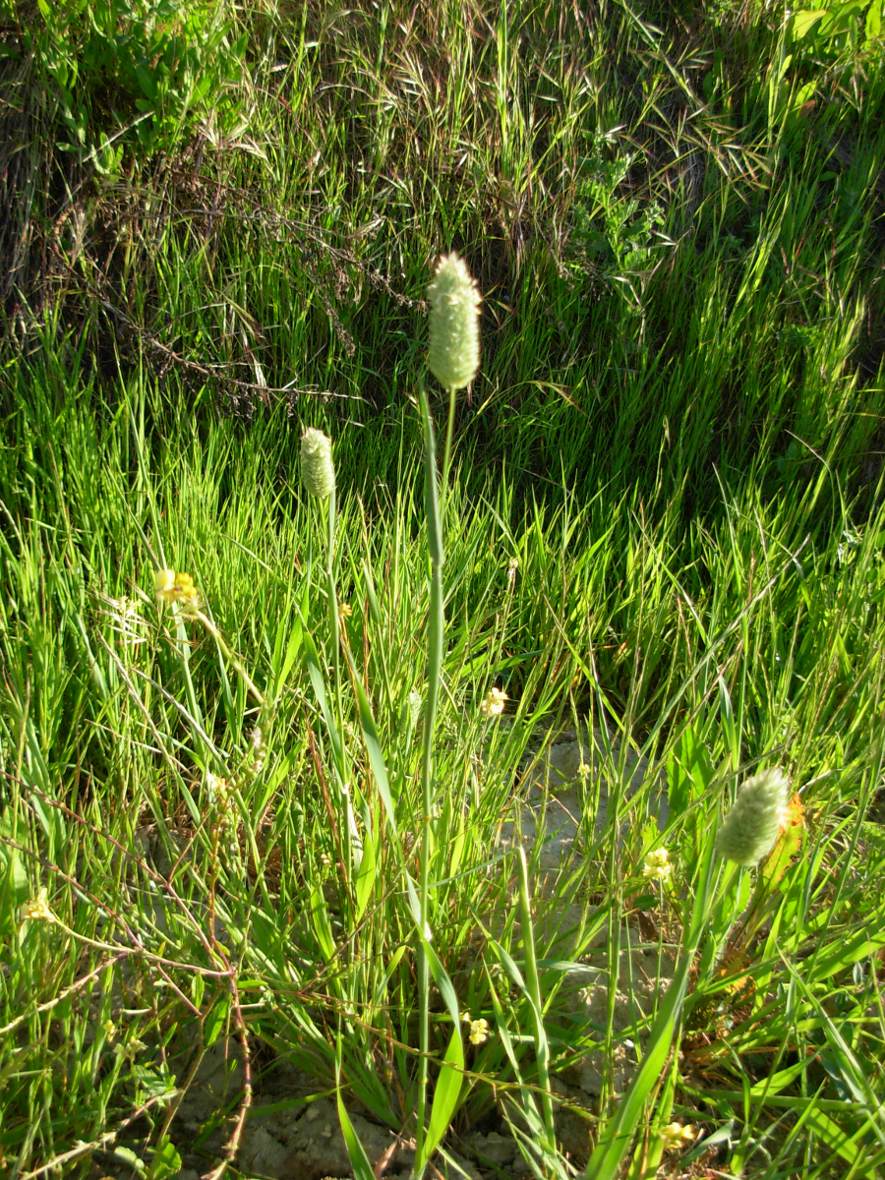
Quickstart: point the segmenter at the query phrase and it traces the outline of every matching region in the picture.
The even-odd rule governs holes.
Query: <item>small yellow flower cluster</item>
[[[485,717],[490,717],[499,716],[503,714],[507,697],[503,690],[497,687],[492,687],[484,698],[480,703],[479,708],[480,713]]]
[[[691,1124],[684,1125],[674,1121],[662,1128],[660,1132],[664,1150],[674,1150],[694,1142],[697,1137],[696,1128]]]
[[[672,874],[672,866],[667,849],[662,847],[650,851],[645,858],[642,871],[643,877],[650,880],[656,880],[662,882],[668,881]]]
[[[168,569],[161,569],[156,571],[154,577],[155,589],[158,599],[170,603],[180,603],[195,608],[199,607],[200,599],[192,578],[189,574]]]
[[[130,1060],[134,1060],[137,1055],[149,1047],[140,1038],[134,1037],[123,1043],[121,1042],[116,1045],[114,1050],[116,1057]]]
[[[473,1020],[470,1014],[471,1013],[464,1011],[461,1018],[464,1023],[469,1024],[470,1028],[468,1036],[470,1043],[476,1046],[482,1045],[489,1039],[490,1031],[490,1027],[488,1021],[483,1018]]]
[[[35,897],[23,904],[21,911],[22,921],[40,921],[55,922],[55,917],[48,903],[48,895],[46,887],[41,887]]]

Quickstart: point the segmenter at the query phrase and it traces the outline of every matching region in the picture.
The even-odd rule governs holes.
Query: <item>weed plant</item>
[[[21,1178],[127,1168],[159,1179],[183,1167],[176,1114],[207,1050],[224,1043],[242,1064],[241,1083],[187,1145],[214,1177],[235,1170],[267,1063],[286,1059],[335,1099],[355,1176],[373,1174],[351,1122],[355,1111],[418,1141],[415,1169],[458,1175],[457,1150],[472,1129],[505,1124],[535,1176],[873,1177],[885,1173],[882,834],[885,595],[881,364],[875,349],[874,196],[882,161],[881,76],[870,6],[799,24],[773,5],[630,5],[614,0],[595,7],[490,5],[264,8],[250,21],[224,10],[261,66],[238,89],[249,131],[200,132],[172,167],[101,178],[57,206],[32,177],[30,242],[53,241],[54,270],[20,262],[3,351],[0,565],[0,1167]],[[433,259],[451,246],[463,253],[483,292],[481,373],[455,398],[424,387],[424,297]],[[555,826],[555,794],[532,789],[545,743],[582,726],[597,736],[592,761],[577,778],[579,853],[552,873],[525,817]],[[780,767],[791,783],[771,852],[751,868],[721,858],[716,840],[746,778]],[[299,479],[299,441],[308,426],[332,439],[334,495],[312,499]],[[599,1063],[598,1094],[579,1103],[561,1085],[589,1060]],[[637,950],[655,965],[650,988],[636,975]]]

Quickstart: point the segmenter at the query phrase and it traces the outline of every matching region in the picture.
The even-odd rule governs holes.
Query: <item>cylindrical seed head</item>
[[[444,388],[451,390],[461,389],[471,383],[479,369],[479,308],[481,300],[478,289],[463,260],[453,253],[440,259],[434,278],[427,289],[430,304],[428,368]]]
[[[330,439],[321,431],[314,428],[307,428],[301,437],[300,461],[302,481],[308,492],[320,498],[327,498],[335,489],[335,474]]]
[[[751,866],[765,858],[773,848],[785,819],[788,801],[789,781],[780,769],[775,768],[753,775],[740,788],[734,805],[722,824],[716,840],[717,851],[723,856],[742,865]]]

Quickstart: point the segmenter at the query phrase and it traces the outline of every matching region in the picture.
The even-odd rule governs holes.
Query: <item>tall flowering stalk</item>
[[[326,575],[328,622],[331,644],[336,725],[340,736],[344,732],[341,666],[340,633],[342,615],[338,604],[335,571],[336,533],[337,518],[336,481],[331,441],[325,433],[315,428],[306,428],[301,438],[300,465],[302,483],[310,496],[325,504],[327,520]],[[359,864],[361,844],[350,793],[343,747],[340,742],[334,742],[335,766],[344,809],[344,818],[349,838],[345,851],[350,871],[354,861]]]
[[[419,407],[423,426],[425,459],[425,501],[431,569],[428,658],[428,687],[422,739],[422,834],[418,892],[419,910],[419,1064],[416,1141],[416,1180],[422,1177],[432,1145],[428,1143],[425,1125],[429,1071],[430,1037],[429,1014],[432,934],[429,921],[429,877],[433,804],[433,739],[442,673],[444,643],[443,548],[443,510],[440,503],[435,434],[424,381],[419,383]],[[454,254],[442,257],[427,292],[430,305],[428,368],[449,393],[449,408],[443,468],[443,487],[448,477],[456,392],[473,381],[479,366],[479,293],[464,262]],[[449,1053],[463,1064],[463,1046],[456,1018]]]
[[[310,494],[320,499],[333,496],[335,491],[335,474],[330,440],[320,429],[308,428],[302,434],[300,456],[302,479],[306,489]]]
[[[340,683],[339,632],[339,616],[334,571],[334,562],[336,531],[336,481],[330,440],[320,429],[306,428],[301,439],[300,461],[302,482],[310,495],[327,503],[327,561],[326,566],[330,629],[331,631],[336,685]]]
[[[770,856],[782,835],[790,827],[789,779],[778,767],[754,774],[742,784],[732,807],[721,824],[716,840],[716,849],[720,856],[742,868],[760,867],[751,899],[739,923],[737,939],[732,938],[732,947],[748,946],[765,917],[773,888],[779,878],[770,879],[762,864]]]

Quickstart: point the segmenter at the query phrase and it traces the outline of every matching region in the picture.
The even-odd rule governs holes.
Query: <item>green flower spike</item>
[[[321,431],[313,428],[307,428],[302,436],[300,458],[302,479],[305,487],[309,493],[323,499],[331,495],[335,487],[335,474],[332,456],[330,439]]]
[[[789,781],[780,769],[774,768],[760,773],[748,779],[739,790],[734,806],[726,817],[717,836],[716,847],[719,854],[741,865],[750,866],[757,864],[769,854],[775,844],[786,817],[788,799]]]
[[[428,368],[445,389],[452,391],[465,387],[472,382],[479,368],[479,308],[481,300],[478,290],[463,260],[453,253],[440,259],[435,276],[428,288],[428,298],[430,302]]]

